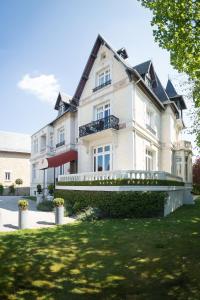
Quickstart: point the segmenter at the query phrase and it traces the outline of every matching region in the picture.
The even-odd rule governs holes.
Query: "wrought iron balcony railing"
[[[65,141],[62,141],[56,144],[56,148],[60,147],[64,145],[65,145]]]
[[[93,92],[97,92],[96,91],[101,89],[106,86],[111,84],[111,80],[108,80],[102,84],[98,86],[93,89]]]
[[[99,132],[110,128],[118,130],[119,128],[119,119],[116,117],[112,115],[109,116],[101,119],[100,119],[79,127],[79,137],[84,137],[84,136]]]

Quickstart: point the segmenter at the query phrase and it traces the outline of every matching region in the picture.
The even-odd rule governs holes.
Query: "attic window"
[[[101,54],[101,60],[105,59],[106,57],[106,53],[104,52],[102,53]]]
[[[64,104],[61,104],[59,108],[59,115],[63,114],[65,110],[65,108]]]

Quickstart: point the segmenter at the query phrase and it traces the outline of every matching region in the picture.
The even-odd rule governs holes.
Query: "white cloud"
[[[25,74],[22,79],[18,82],[17,86],[21,89],[26,91],[34,95],[42,101],[50,103],[50,104],[55,103],[58,93],[60,89],[60,86],[56,77],[52,74],[48,75],[44,74],[42,74],[38,76],[32,76],[29,74]]]

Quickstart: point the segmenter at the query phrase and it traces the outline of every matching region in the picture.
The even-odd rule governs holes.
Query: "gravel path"
[[[1,197],[0,198],[0,231],[10,231],[17,230],[18,228],[18,200],[22,197],[16,196],[3,196]],[[36,206],[36,202],[31,200],[29,200],[29,206],[28,217],[29,221],[28,228],[38,228],[55,226],[55,219],[54,212],[45,212],[37,211]],[[70,223],[76,221],[72,218],[66,217],[64,219],[64,223]]]

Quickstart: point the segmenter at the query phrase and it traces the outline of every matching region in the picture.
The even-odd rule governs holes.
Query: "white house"
[[[16,133],[12,132],[0,131],[0,183],[6,188],[14,184],[16,179],[22,179],[23,183],[22,183],[21,187],[30,187],[30,160],[31,150],[30,148],[31,140],[30,136],[26,134]]]
[[[33,194],[38,183],[47,185],[57,179],[59,175],[74,173],[104,174],[106,172],[123,172],[127,170],[144,170],[149,177],[152,171],[163,171],[171,174],[171,178],[178,176],[182,177],[185,182],[192,182],[192,151],[190,142],[182,140],[181,135],[182,131],[185,127],[183,119],[183,111],[186,107],[183,97],[177,93],[171,81],[168,81],[166,88],[162,86],[151,60],[135,66],[130,66],[127,61],[128,55],[124,48],[116,51],[99,35],[96,40],[74,95],[70,98],[59,94],[55,107],[58,112],[57,118],[32,136],[32,150],[31,154],[32,174],[31,186]]]

